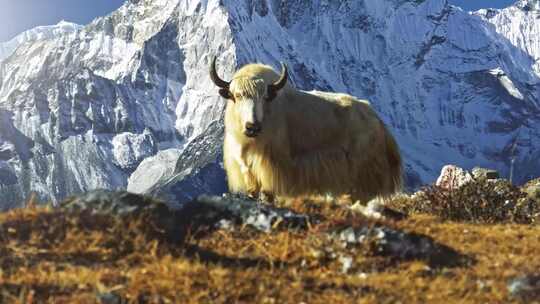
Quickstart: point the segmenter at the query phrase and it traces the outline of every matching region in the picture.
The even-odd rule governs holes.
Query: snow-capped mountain
[[[14,38],[9,41],[0,44],[0,61],[1,61],[10,56],[20,44],[31,43],[41,40],[51,39],[57,36],[62,35],[76,34],[80,30],[84,27],[80,25],[64,21],[62,21],[57,24],[50,26],[40,26],[24,32],[18,35]]]
[[[536,35],[540,20],[535,17],[537,1],[519,1],[510,8],[469,13],[448,4],[446,0],[313,0],[130,0],[115,12],[75,31],[60,32],[42,39],[22,41],[0,63],[0,198],[10,206],[25,199],[32,190],[43,199],[56,199],[94,188],[126,188],[135,192],[146,192],[186,199],[200,191],[224,191],[223,175],[219,164],[224,104],[207,75],[210,58],[219,56],[218,69],[223,78],[228,78],[238,66],[256,61],[278,66],[280,60],[288,64],[292,83],[303,90],[319,89],[345,92],[370,101],[398,139],[407,165],[407,178],[410,186],[433,182],[443,164],[452,163],[463,167],[484,166],[500,170],[503,176],[508,174],[513,158],[515,181],[540,175],[540,124],[538,56],[540,49]]]

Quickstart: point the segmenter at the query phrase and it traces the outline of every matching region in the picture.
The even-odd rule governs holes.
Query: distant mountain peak
[[[81,30],[84,26],[62,20],[60,22],[54,25],[42,26],[38,26],[23,32],[10,40],[6,42],[0,43],[0,62],[11,55],[15,50],[18,46],[24,43],[29,43],[41,40],[47,39],[51,39],[60,35],[66,34],[70,34],[75,33]]]

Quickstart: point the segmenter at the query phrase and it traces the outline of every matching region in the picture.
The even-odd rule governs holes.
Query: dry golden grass
[[[382,223],[407,231],[426,235],[470,257],[471,262],[452,267],[430,267],[426,261],[418,260],[404,261],[378,255],[364,247],[344,247],[325,232],[338,225],[368,223],[364,218],[351,214],[344,205],[294,201],[291,206],[295,210],[317,215],[323,220],[306,231],[277,231],[267,234],[243,226],[230,230],[203,231],[195,233],[182,245],[155,240],[143,221],[130,222],[107,216],[99,216],[86,213],[68,213],[43,207],[31,207],[0,214],[0,303],[99,303],[101,297],[119,301],[110,303],[413,303],[508,303],[514,301],[508,294],[506,281],[518,275],[538,272],[540,268],[540,227],[535,225],[499,224],[474,224],[448,221],[434,215],[414,214],[402,221]],[[351,257],[354,261],[350,270],[343,274],[339,256]]]

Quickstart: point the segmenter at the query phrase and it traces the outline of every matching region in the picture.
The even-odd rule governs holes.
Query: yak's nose
[[[258,122],[250,123],[252,122],[247,122],[245,125],[245,135],[249,137],[255,137],[261,132],[262,128],[260,123]]]

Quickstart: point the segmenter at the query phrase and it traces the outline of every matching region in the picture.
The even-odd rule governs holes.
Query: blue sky
[[[57,24],[60,20],[65,20],[81,24],[86,24],[96,17],[108,14],[120,6],[125,0],[0,0],[0,41],[6,41],[12,38],[17,34],[25,30],[41,25]],[[517,0],[449,0],[450,3],[460,6],[466,10],[475,10],[480,8],[493,7],[505,7],[515,2]],[[381,1],[379,0],[367,0],[370,1]]]
[[[86,24],[93,20],[95,17],[105,15],[120,7],[124,2],[124,0],[0,0],[0,41],[5,41],[12,38],[19,33],[36,26],[56,24],[61,20],[69,21],[81,24]]]
[[[476,10],[482,8],[503,8],[509,6],[518,0],[448,0],[451,4],[462,7],[465,10]]]

